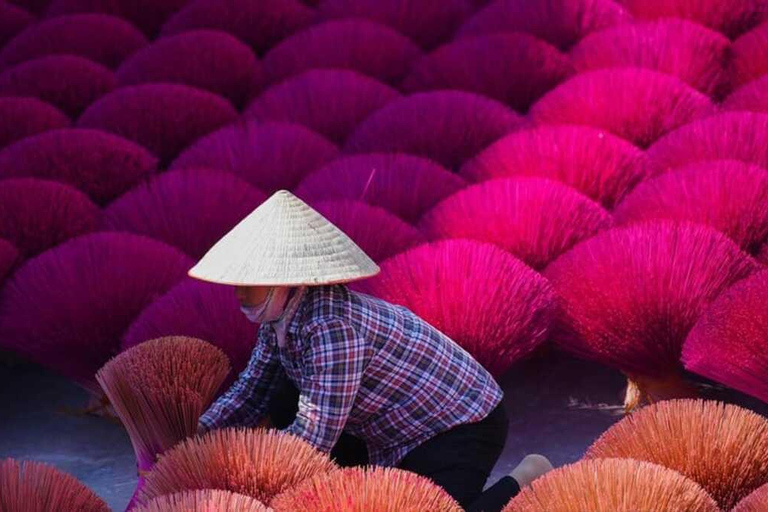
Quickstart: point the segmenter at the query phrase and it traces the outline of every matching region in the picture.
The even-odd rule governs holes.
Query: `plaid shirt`
[[[286,375],[301,390],[296,420],[285,431],[301,437],[322,451],[329,453],[343,430],[365,441],[371,464],[394,466],[412,449],[432,437],[457,425],[481,420],[502,400],[503,392],[490,374],[463,349],[449,338],[407,309],[349,289],[342,285],[307,287],[294,315],[287,324],[285,347],[278,347],[273,326],[264,323],[259,330],[259,339],[248,364],[234,385],[209,408],[199,421],[208,429],[237,425],[255,425],[265,413],[271,396]]]

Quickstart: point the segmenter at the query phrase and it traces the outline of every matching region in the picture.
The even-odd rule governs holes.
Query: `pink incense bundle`
[[[607,458],[606,459],[586,460],[558,468],[536,480],[508,503],[502,512],[540,512],[544,510],[562,512],[636,512],[641,511],[674,512],[720,512],[718,505],[701,486],[677,472],[656,464],[627,459]]]
[[[623,25],[590,34],[581,41],[570,53],[576,68],[580,71],[629,66],[649,69],[675,76],[692,87],[710,96],[722,93],[726,74],[725,68],[730,49],[730,41],[724,35],[689,21],[678,19],[665,19],[654,22]]]
[[[766,89],[768,88],[768,75],[754,80],[733,91],[723,102],[722,106],[724,110],[741,111],[748,111],[760,113],[768,113],[768,93]]]
[[[609,0],[552,0],[544,1],[496,0],[491,2],[466,22],[458,32],[459,37],[485,34],[519,32],[530,33],[546,41],[563,50],[567,50],[586,35],[592,32],[630,22],[632,18],[619,3]]]
[[[526,34],[499,34],[469,38],[462,38],[439,48],[417,62],[402,86],[407,91],[421,91],[445,89],[463,90],[487,96],[502,102],[521,112],[525,112],[531,104],[546,92],[572,74],[573,69],[568,58],[546,42]]]
[[[424,235],[415,227],[380,207],[369,205],[360,201],[346,200],[331,200],[311,204],[318,212],[348,235],[368,256],[376,262],[380,262],[388,258],[426,241]]]
[[[123,352],[108,361],[96,374],[96,379],[106,394],[128,433],[136,455],[139,480],[134,497],[128,507],[132,506],[144,482],[144,476],[153,466],[158,456],[185,438],[196,435],[198,420],[213,400],[230,368],[227,358],[221,350],[200,339],[177,336],[172,336],[146,341]]]
[[[162,23],[175,12],[189,2],[189,0],[112,0],[108,2],[88,0],[43,0],[50,3],[46,11],[46,16],[51,17],[77,13],[102,13],[124,18],[140,29],[150,38],[155,38]]]
[[[345,149],[347,153],[402,152],[430,158],[450,169],[458,169],[465,161],[474,156],[481,150],[504,135],[522,127],[525,122],[519,115],[499,102],[471,93],[456,91],[436,91],[438,92],[419,93],[393,101],[366,119],[348,139]]]
[[[113,202],[104,210],[103,225],[104,230],[125,231],[145,235],[162,241],[182,250],[193,258],[199,259],[225,234],[266,199],[265,194],[233,174],[220,170],[201,170],[184,169],[166,172],[138,185]]]
[[[161,496],[152,500],[145,505],[135,508],[133,512],[272,512],[272,509],[268,508],[256,499],[244,495],[222,490],[206,489],[208,490],[194,490]]]
[[[742,35],[734,41],[731,47],[732,56],[729,65],[729,72],[731,84],[734,89],[768,74],[768,23],[764,23],[756,28]]]
[[[0,239],[0,287],[2,287],[4,280],[9,276],[13,269],[21,260],[20,252],[8,241]]]
[[[0,295],[0,342],[2,346],[79,383],[87,389],[99,393],[93,374],[117,351],[120,336],[140,312],[156,298],[185,276],[193,261],[179,251],[161,242],[141,236],[125,233],[96,233],[79,236],[26,261],[5,284]]]
[[[108,512],[112,509],[92,491],[74,477],[50,465],[34,461],[18,461],[11,458],[0,460],[0,509],[4,512],[41,512],[64,511],[93,512]]]
[[[447,492],[427,478],[408,471],[392,468],[381,468],[373,466],[368,468],[353,467],[320,474],[281,494],[272,501],[271,505],[276,512],[289,512],[301,510],[310,510],[314,512],[424,512],[459,512],[463,510]]]
[[[446,240],[416,247],[384,261],[379,275],[356,285],[363,291],[408,308],[457,342],[497,377],[502,375],[512,364],[531,353],[546,340],[555,312],[555,295],[549,283],[539,274],[507,252],[491,244],[467,240]]]
[[[514,178],[490,180],[467,188],[445,199],[425,214],[419,226],[430,239],[457,238],[466,238],[493,243],[508,251],[536,270],[540,270],[562,253],[577,243],[612,225],[611,215],[599,205],[567,186],[551,180],[537,178],[520,177]]]
[[[749,254],[756,255],[768,240],[768,174],[763,168],[733,160],[723,160],[694,164],[657,176],[638,185],[614,210],[614,216],[618,224],[628,224],[653,219],[666,219],[695,222],[708,225],[727,235]]]
[[[633,68],[619,68],[582,73],[560,85],[542,97],[531,109],[530,114],[536,123],[587,125],[606,130],[642,148],[647,147],[668,132],[682,125],[714,113],[715,108],[710,99],[675,77],[647,69]]]
[[[765,306],[768,301],[768,272],[764,271],[737,283],[720,295],[703,314],[686,339],[683,349],[682,359],[686,369],[756,397],[768,403],[768,318]]]
[[[421,50],[408,38],[391,28],[372,21],[357,19],[324,22],[302,31],[285,40],[264,56],[264,66],[270,83],[277,83],[286,78],[314,69],[348,69],[369,76],[392,86],[397,86],[410,69],[413,61],[421,56]]]
[[[0,97],[0,116],[4,121],[0,126],[0,149],[24,138],[52,130],[70,127],[71,121],[65,114],[55,107],[35,98],[20,97],[12,97],[4,98]]]
[[[423,48],[428,49],[434,48],[450,40],[454,33],[473,10],[467,0],[444,0],[440,2],[415,2],[411,0],[324,0],[319,7],[320,16],[327,19],[340,18],[357,18],[368,19],[388,26],[407,37]]]
[[[360,200],[372,205],[381,207],[410,223],[416,223],[423,213],[441,200],[464,187],[466,183],[463,179],[434,162],[425,158],[399,153],[375,153],[363,155],[350,156],[337,159],[307,176],[296,189],[295,194],[308,202],[335,199]]]
[[[9,3],[3,2],[0,6],[0,48],[35,21],[35,17],[22,7]]]
[[[162,27],[161,36],[168,36],[199,29],[213,29],[229,33],[246,43],[256,52],[261,55],[281,40],[309,25],[314,21],[315,15],[313,11],[298,0],[260,0],[256,2],[248,0],[191,0],[182,9],[171,17]]]
[[[252,120],[233,123],[199,140],[185,150],[171,165],[171,169],[207,168],[224,170],[233,173],[269,195],[280,189],[291,189],[307,174],[334,159],[339,149],[324,137],[300,125],[284,123],[260,123]]]
[[[217,30],[197,30],[174,36],[161,38],[152,44],[139,50],[126,60],[115,73],[121,85],[133,85],[162,82],[184,84],[208,91],[228,99],[237,107],[242,107],[260,85],[262,74],[260,64],[249,47],[232,35]]]
[[[285,80],[269,88],[250,104],[246,112],[246,116],[260,121],[278,121],[291,122],[303,125],[319,133],[338,144],[343,144],[349,134],[369,115],[400,96],[396,90],[374,79],[349,70],[313,70]]]
[[[300,438],[280,431],[257,428],[225,428],[210,431],[202,436],[186,439],[163,454],[148,475],[139,498],[141,504],[159,496],[193,489],[216,489],[227,490],[252,497],[268,505],[275,496],[320,473],[331,471],[337,467],[326,454],[322,453]]]
[[[629,142],[601,130],[583,126],[543,126],[534,129],[522,130],[500,139],[464,165],[460,173],[472,181],[481,181],[494,178],[521,176],[541,177],[559,181],[572,187],[610,210],[624,195],[647,175],[647,159],[642,151]]]
[[[585,459],[626,458],[651,462],[679,472],[702,486],[724,510],[729,510],[756,489],[768,482],[768,420],[749,410],[715,401],[693,400],[668,400],[643,408],[622,419],[603,434],[587,451]]]
[[[128,56],[147,44],[147,40],[141,32],[125,20],[112,16],[97,14],[77,14],[47,19],[31,26],[13,39],[0,50],[0,69],[6,69],[11,66],[22,62],[49,55],[72,55],[81,56],[112,69],[116,67]]]
[[[733,112],[721,114],[693,122],[677,129],[666,135],[649,148],[647,153],[656,172],[662,172],[688,164],[711,160],[733,159],[755,164],[761,167],[768,167],[768,146],[765,142],[768,138],[768,115],[748,112]]]
[[[98,229],[101,217],[101,211],[85,194],[70,186],[56,182],[31,178],[15,178],[0,181],[0,237],[12,242],[25,259],[32,257],[71,238]]]
[[[116,87],[117,82],[112,71],[103,66],[83,57],[66,55],[52,55],[26,61],[4,71],[0,76],[0,96],[17,96],[36,97],[57,107],[74,119],[93,102]],[[55,81],[50,79],[56,77]]]
[[[766,19],[767,12],[764,0],[621,0],[622,4],[638,19],[653,20],[663,18],[677,18],[688,19],[692,21],[718,31],[733,39],[757,25]]]
[[[736,507],[732,509],[732,512],[764,512],[768,507],[768,484],[761,487],[739,502]]]
[[[0,151],[0,178],[19,177],[34,177],[67,183],[86,193],[97,204],[104,205],[156,170],[158,161],[149,151],[134,143],[117,136],[97,130],[63,129],[49,131],[17,141]]]
[[[122,337],[119,350],[124,350],[151,339],[173,335],[181,335],[205,340],[219,348],[225,353],[231,363],[232,369],[222,388],[229,386],[244,368],[249,359],[257,338],[257,327],[246,318],[239,309],[239,303],[231,287],[206,282],[191,278],[184,278],[163,295],[157,298],[138,315]]]
[[[237,119],[237,113],[228,101],[212,93],[185,85],[164,83],[123,87],[103,97],[89,107],[78,120],[77,125],[82,128],[93,128],[113,133],[142,145],[159,157],[162,162],[167,163],[186,147],[201,137]]]
[[[629,382],[625,404],[629,411],[641,401],[696,395],[694,390],[681,377],[680,355],[685,337],[708,304],[727,287],[755,271],[758,265],[726,236],[706,226],[668,221],[649,221],[638,225],[606,231],[576,246],[549,265],[544,274],[552,284],[560,299],[560,311],[555,339],[562,348],[578,356],[617,368],[627,375]]]

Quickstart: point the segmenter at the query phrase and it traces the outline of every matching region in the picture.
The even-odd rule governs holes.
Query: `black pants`
[[[508,419],[502,402],[484,419],[475,423],[460,425],[435,436],[409,452],[397,467],[428,477],[443,488],[469,512],[498,512],[520,491],[519,484],[509,476],[504,477],[483,493],[483,488],[504,447],[508,430]],[[275,428],[288,427],[295,417],[298,406],[298,391],[292,383],[286,380],[286,384],[279,389],[270,404],[270,414]],[[342,467],[368,464],[367,449],[363,441],[344,431],[330,455]]]

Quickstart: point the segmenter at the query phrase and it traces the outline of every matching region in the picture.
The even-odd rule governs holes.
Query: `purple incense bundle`
[[[325,19],[344,18],[359,18],[371,20],[388,26],[415,42],[421,47],[428,50],[436,47],[450,40],[456,30],[473,12],[472,6],[465,0],[445,0],[441,2],[414,2],[410,0],[324,0],[319,6],[320,16]]]
[[[70,120],[65,114],[55,107],[35,98],[12,97],[0,98],[0,116],[4,121],[0,126],[0,149],[22,139],[51,130],[67,128],[71,124]]]
[[[155,38],[161,25],[175,12],[187,4],[190,0],[112,0],[108,2],[87,0],[50,0],[50,5],[46,11],[46,16],[51,17],[79,13],[102,13],[124,18],[142,31],[150,38]]]
[[[148,340],[168,336],[186,336],[205,340],[219,348],[227,355],[232,367],[226,379],[222,389],[232,384],[240,372],[245,368],[257,339],[257,327],[242,314],[234,291],[229,287],[185,277],[164,294],[156,299],[140,313],[125,332],[120,341],[120,350],[126,350]]]
[[[568,186],[547,179],[520,177],[492,180],[466,188],[443,200],[424,215],[418,225],[430,239],[465,238],[492,243],[506,250],[536,270],[541,270],[550,262],[579,242],[590,237],[612,225],[611,215],[600,206]]]
[[[516,0],[496,0],[491,2],[466,22],[458,32],[459,37],[516,32],[529,33],[563,50],[568,49],[589,33],[599,30],[631,22],[631,17],[619,3],[608,0],[554,0],[531,2]]]
[[[261,55],[281,40],[311,24],[315,17],[314,11],[297,0],[260,0],[256,2],[248,0],[192,0],[166,22],[162,28],[162,35],[167,36],[199,29],[214,29],[229,33],[246,43],[256,52]]]
[[[266,199],[265,194],[238,177],[226,171],[181,169],[164,173],[138,185],[110,204],[104,211],[103,226],[105,230],[130,232],[145,235],[162,241],[181,250],[197,261],[225,234]]]
[[[738,503],[736,507],[732,509],[732,512],[760,512],[765,510],[768,506],[768,484],[766,484],[756,490]]]
[[[334,159],[338,152],[338,148],[322,136],[300,125],[284,123],[260,123],[253,120],[247,120],[234,123],[204,137],[185,150],[171,165],[171,169],[198,168],[219,169],[232,172],[268,195],[280,189],[291,189],[307,174]]]
[[[376,153],[345,157],[337,159],[307,176],[296,188],[295,194],[306,201],[313,202],[328,199],[347,199],[358,200],[386,209],[410,223],[416,223],[422,214],[441,200],[466,186],[466,182],[458,176],[432,161],[425,158],[399,153]]]
[[[498,378],[517,361],[531,353],[547,339],[555,311],[555,294],[547,280],[507,252],[491,244],[467,240],[448,240],[418,246],[384,261],[379,275],[356,285],[363,291],[408,308],[458,343]]]
[[[541,177],[559,181],[574,188],[610,210],[633,187],[646,176],[648,164],[644,152],[629,142],[598,129],[582,126],[543,126],[529,130],[522,130],[505,137],[490,146],[462,167],[461,174],[471,181],[480,181],[496,178],[523,176]]]
[[[158,241],[128,233],[97,233],[77,237],[25,262],[5,284],[0,295],[0,338],[2,346],[77,382],[89,390],[98,391],[93,375],[109,358],[117,353],[120,336],[143,309],[185,275],[193,261],[177,250]]]
[[[550,44],[527,34],[497,34],[493,35],[459,39],[437,49],[417,62],[403,84],[403,89],[410,92],[445,89],[463,90],[490,97],[508,105],[519,112],[525,112],[533,102],[573,73],[573,68],[568,58]]]
[[[0,239],[0,287],[1,287],[6,278],[10,275],[14,268],[21,260],[20,254],[13,244],[6,240]]]
[[[369,115],[400,96],[396,90],[374,79],[349,70],[332,70],[313,70],[285,80],[269,88],[251,103],[245,113],[246,117],[261,121],[280,121],[301,124],[322,135],[337,144],[343,144],[351,132]]]
[[[264,58],[264,65],[268,81],[275,84],[286,78],[314,69],[328,68],[352,70],[371,77],[392,86],[397,86],[410,69],[413,61],[422,55],[420,49],[408,38],[391,28],[372,21],[354,19],[325,22],[304,30],[287,39],[267,53]]]
[[[201,137],[237,119],[237,113],[228,101],[212,93],[185,85],[164,83],[123,87],[103,97],[89,107],[78,120],[78,127],[97,129],[112,133],[142,145],[158,156],[163,163],[168,163],[185,148]]]
[[[112,71],[102,65],[83,57],[68,55],[51,55],[23,62],[8,69],[0,74],[0,96],[25,96],[38,98],[60,109],[73,118],[77,118],[92,102],[116,88],[117,82]]]
[[[725,234],[738,244],[742,250],[754,256],[768,240],[768,174],[763,168],[733,160],[725,160],[692,164],[661,175],[639,184],[613,211],[617,224],[628,224],[654,219],[666,219],[695,222],[708,225]]]
[[[0,48],[35,21],[35,17],[23,8],[14,4],[3,2],[0,6]]]
[[[683,349],[682,360],[688,370],[768,402],[768,316],[765,306],[768,296],[768,272],[763,271],[737,283],[720,295],[703,314],[686,339]]]
[[[393,101],[361,123],[349,138],[344,150],[349,153],[402,152],[427,157],[450,169],[458,169],[465,161],[474,156],[481,150],[504,135],[521,128],[525,122],[522,117],[501,103],[475,94],[457,91],[440,91],[436,92],[419,93]]]
[[[368,256],[376,262],[380,262],[388,258],[426,241],[424,235],[415,227],[382,208],[358,201],[346,200],[333,200],[312,203],[312,207],[351,238]]]
[[[184,84],[211,92],[228,99],[238,108],[242,108],[260,86],[263,79],[261,67],[252,50],[245,44],[232,35],[216,30],[197,30],[174,36],[161,38],[150,45],[139,50],[123,62],[115,74],[121,86],[163,82]]]
[[[649,221],[638,225],[608,230],[576,246],[549,265],[544,273],[561,299],[556,333],[552,336],[562,348],[578,356],[617,368],[627,375],[629,382],[625,404],[629,411],[642,401],[691,396],[696,392],[681,378],[682,366],[679,360],[685,338],[708,304],[730,285],[756,271],[758,265],[726,236],[709,227],[696,224],[668,221]]]
[[[25,259],[33,257],[48,249],[76,236],[97,230],[101,220],[101,210],[82,192],[71,186],[56,182],[31,178],[16,178],[0,181],[0,237],[13,243]]]
[[[649,148],[647,153],[655,172],[664,172],[674,168],[702,161],[732,159],[755,164],[761,167],[768,167],[768,146],[765,142],[768,138],[768,115],[748,112],[729,112],[696,121],[678,128],[657,141],[654,145]]]
[[[731,47],[732,56],[729,65],[728,70],[732,88],[737,88],[751,81],[768,74],[768,22],[763,24],[744,34],[734,41]]]
[[[0,151],[0,178],[21,177],[34,177],[67,183],[86,193],[97,204],[104,205],[143,179],[156,171],[158,161],[149,151],[134,143],[117,136],[97,130],[73,129],[62,129],[49,131],[20,140]]]
[[[629,66],[653,70],[675,76],[692,87],[709,96],[715,96],[723,92],[727,76],[726,66],[731,44],[728,38],[720,33],[689,21],[680,19],[664,19],[659,21],[624,25],[592,33],[583,39],[570,53],[576,68],[582,72],[608,68]]]
[[[125,20],[112,16],[97,14],[78,14],[47,19],[30,26],[5,45],[0,51],[0,69],[6,69],[12,65],[44,56],[65,54],[81,56],[103,65],[111,69],[115,68],[128,56],[147,44],[147,40],[141,32]]]
[[[714,113],[715,107],[709,98],[673,76],[645,69],[633,68],[621,68],[582,73],[558,86],[540,99],[531,109],[530,114],[537,123],[586,125],[605,130],[625,139],[642,148],[647,147],[668,132],[682,125]]]

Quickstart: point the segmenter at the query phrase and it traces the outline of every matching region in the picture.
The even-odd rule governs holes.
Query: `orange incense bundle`
[[[319,473],[330,471],[336,467],[327,455],[318,451],[308,443],[298,437],[274,430],[243,428],[225,428],[211,431],[200,437],[188,438],[161,456],[153,469],[146,477],[146,482],[138,499],[141,505],[156,497],[192,489],[221,489],[247,495],[267,504],[278,494]]]
[[[371,467],[367,468],[353,467],[318,475],[276,497],[271,504],[276,512],[285,512],[303,510],[310,510],[314,512],[420,512],[424,511],[437,512],[460,512],[462,507],[444,490],[423,476],[399,469]]]
[[[201,490],[186,491],[156,498],[150,501],[147,505],[136,508],[134,512],[229,512],[233,511],[242,512],[271,512],[271,510],[255,499],[244,495],[222,490],[205,489]]]
[[[738,503],[736,507],[732,509],[732,512],[765,512],[768,508],[768,483],[755,491]]]
[[[128,432],[137,458],[140,475],[154,465],[157,455],[167,450],[183,439],[196,434],[198,419],[210,404],[229,371],[229,360],[219,348],[197,338],[170,336],[147,341],[123,352],[109,361],[97,372],[96,377]],[[143,484],[143,478],[139,478],[138,491]],[[136,493],[129,507],[133,505]]]
[[[0,510],[4,512],[39,512],[62,511],[93,512],[108,512],[111,510],[104,501],[74,477],[47,464],[33,461],[19,461],[9,458],[0,462]]]
[[[719,512],[719,507],[701,486],[677,472],[655,464],[626,459],[597,459],[583,461],[559,468],[539,478],[509,502],[502,512],[537,512],[546,511],[569,512],[635,512],[640,511],[671,512]]]
[[[768,482],[768,420],[749,410],[715,401],[693,400],[669,400],[639,410],[623,419],[608,430],[588,449],[585,458],[628,458],[656,463],[677,471],[697,482],[715,499],[724,510],[729,510],[754,490]]]

